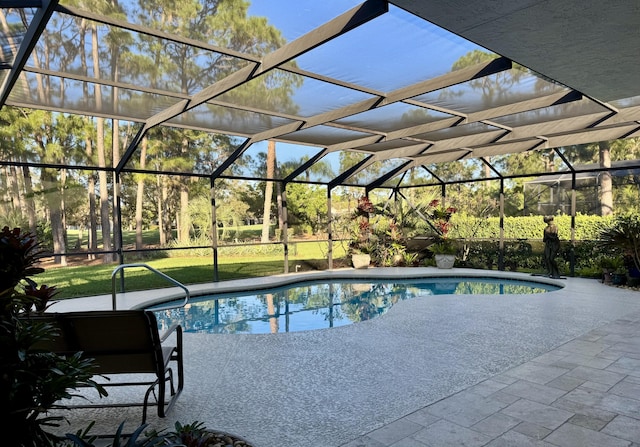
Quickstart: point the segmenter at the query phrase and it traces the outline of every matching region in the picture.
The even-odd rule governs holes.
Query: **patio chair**
[[[143,406],[142,423],[146,421],[148,405],[157,405],[157,415],[162,418],[171,409],[182,390],[184,383],[182,337],[182,327],[177,324],[160,334],[154,312],[145,310],[117,310],[58,313],[46,313],[29,317],[36,321],[42,321],[52,324],[60,334],[49,342],[35,347],[52,351],[60,355],[72,355],[81,351],[85,357],[95,359],[95,374],[111,379],[106,383],[100,383],[106,388],[120,386],[147,386],[142,402],[75,405],[64,405],[63,408],[120,407]],[[170,343],[166,340],[175,332],[175,343]],[[130,378],[139,373],[145,373],[140,380]],[[177,369],[177,387],[175,386],[173,367]],[[114,381],[118,375],[126,375],[123,381]],[[156,402],[149,403],[149,397],[153,392]],[[169,382],[169,394],[167,397],[167,382]]]

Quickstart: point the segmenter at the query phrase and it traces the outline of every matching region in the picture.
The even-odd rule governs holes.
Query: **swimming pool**
[[[253,334],[302,331],[342,326],[371,319],[383,314],[398,301],[429,295],[532,294],[559,290],[559,286],[539,282],[509,279],[465,277],[432,277],[425,278],[373,280],[369,279],[300,282],[286,286],[267,289],[193,297],[186,306],[156,312],[159,323],[163,328],[177,322],[188,332]],[[162,303],[163,308],[172,303]]]

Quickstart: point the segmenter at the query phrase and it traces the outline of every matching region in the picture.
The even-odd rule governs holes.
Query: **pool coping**
[[[298,272],[257,278],[250,278],[190,285],[186,286],[191,296],[241,291],[245,292],[279,287],[309,281],[352,279],[405,279],[443,277],[461,277],[507,279],[544,283],[564,288],[565,284],[563,279],[556,279],[528,273],[463,268],[441,269],[434,267],[374,267],[366,269],[357,269],[349,268],[319,271]],[[159,289],[120,293],[116,293],[116,306],[117,310],[145,308],[184,297],[184,292],[179,286]],[[53,303],[48,310],[52,312],[59,312],[95,310],[112,310],[113,295],[98,295],[88,297],[64,299]]]

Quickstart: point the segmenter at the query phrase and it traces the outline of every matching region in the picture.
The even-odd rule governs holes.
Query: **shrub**
[[[640,215],[636,213],[625,213],[616,216],[611,224],[602,228],[599,235],[599,246],[606,250],[616,251],[623,255],[629,256],[632,259],[636,269],[640,270]]]
[[[106,391],[91,379],[93,361],[81,358],[80,354],[64,357],[36,348],[37,344],[57,336],[55,331],[49,324],[29,322],[29,314],[34,311],[44,311],[49,301],[55,294],[55,287],[39,286],[29,277],[44,271],[35,265],[41,252],[35,237],[29,233],[23,233],[18,229],[10,230],[5,226],[0,233],[0,403],[0,417],[5,427],[10,427],[16,447],[39,447],[53,444],[56,437],[45,430],[46,426],[57,426],[63,417],[44,416],[58,400],[71,397],[70,391],[80,386],[92,386],[97,389],[100,395],[106,395]]]

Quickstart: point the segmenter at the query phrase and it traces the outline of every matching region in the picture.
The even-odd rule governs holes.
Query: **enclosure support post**
[[[212,244],[213,255],[214,277],[214,282],[219,282],[218,255],[218,236],[217,215],[216,211],[215,190],[215,180],[212,176],[210,179],[210,198],[211,202],[212,222],[212,232],[211,236]]]
[[[505,269],[504,264],[504,179],[501,178],[500,181],[499,206],[499,249],[498,266],[498,270],[502,271]]]
[[[328,249],[327,253],[328,269],[331,270],[333,269],[333,237],[332,232],[333,224],[332,207],[331,188],[327,186],[327,212],[328,228],[327,227],[328,234]]]
[[[570,276],[575,276],[575,241],[576,207],[576,172],[572,171],[571,203],[571,229],[570,252]]]
[[[289,257],[288,234],[288,216],[287,209],[286,188],[287,184],[283,182],[282,187],[282,217],[283,221],[282,232],[282,240],[284,252],[284,272],[285,274],[289,273]]]
[[[119,265],[124,265],[123,244],[122,219],[121,196],[121,178],[119,172],[114,172],[114,197],[116,221],[114,224],[114,232],[116,232],[114,239],[115,243],[115,247],[118,257],[118,261]],[[123,294],[125,292],[124,285],[125,278],[124,277],[124,271],[120,271],[120,289]]]

